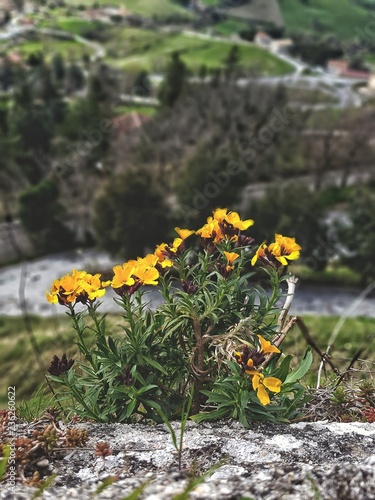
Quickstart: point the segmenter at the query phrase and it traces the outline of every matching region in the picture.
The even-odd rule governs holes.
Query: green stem
[[[79,340],[78,345],[81,352],[85,358],[90,364],[96,373],[97,370],[97,365],[95,357],[90,352],[84,340],[83,334],[85,327],[81,328],[80,321],[79,323],[80,316],[75,313],[73,306],[69,304],[70,314],[73,321],[73,326],[77,333]]]

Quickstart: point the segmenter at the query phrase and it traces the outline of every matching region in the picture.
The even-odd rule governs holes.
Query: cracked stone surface
[[[375,500],[375,423],[344,423],[310,422],[287,425],[255,424],[249,429],[245,429],[237,422],[219,421],[211,423],[196,424],[192,422],[187,423],[184,439],[181,471],[177,466],[177,454],[166,426],[80,423],[75,427],[86,428],[89,434],[89,440],[85,448],[50,458],[47,474],[56,473],[55,481],[40,495],[41,499],[106,499],[117,500],[124,499],[142,484],[148,483],[139,498],[153,500],[171,500],[186,490],[191,474],[201,475],[215,465],[216,469],[206,476],[186,497],[195,500],[264,500],[320,499],[361,500]],[[2,483],[0,487],[0,498],[8,500],[31,499],[35,491],[32,487],[17,485],[13,491]],[[114,452],[106,458],[95,457],[95,444],[101,440],[107,441]],[[98,488],[108,476],[116,476],[116,481],[94,496]],[[179,424],[174,424],[175,431],[179,436]]]

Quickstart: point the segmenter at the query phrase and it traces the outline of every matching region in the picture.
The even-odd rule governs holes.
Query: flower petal
[[[270,399],[268,394],[263,384],[260,384],[257,391],[257,396],[261,403],[265,406],[269,404],[270,403]]]

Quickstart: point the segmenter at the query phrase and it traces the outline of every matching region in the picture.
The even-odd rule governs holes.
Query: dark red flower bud
[[[75,360],[71,359],[68,360],[66,354],[63,354],[61,360],[57,357],[59,356],[54,355],[52,360],[50,366],[47,371],[52,375],[56,376],[60,376],[68,372],[73,365]]]

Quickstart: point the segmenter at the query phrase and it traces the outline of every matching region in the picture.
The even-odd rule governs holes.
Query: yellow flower
[[[239,214],[236,212],[230,212],[225,216],[224,220],[228,223],[232,225],[237,229],[242,230],[240,231],[247,230],[250,226],[254,225],[254,221],[251,219],[246,220],[242,221],[240,218]]]
[[[134,285],[135,281],[132,276],[134,272],[135,268],[132,263],[127,262],[122,265],[118,265],[113,268],[114,276],[110,284],[111,284],[112,288],[119,288],[123,286],[130,286]]]
[[[157,245],[155,249],[154,254],[158,257],[159,261],[159,263],[163,262],[166,258],[166,254],[168,246],[166,243],[162,243],[158,245]]]
[[[79,293],[80,283],[79,279],[77,277],[69,275],[63,276],[60,280],[60,291],[59,289],[60,294],[64,295],[68,302],[75,302],[77,293]]]
[[[178,233],[179,237],[183,240],[187,239],[190,235],[194,234],[194,232],[193,230],[183,229],[182,229],[178,227],[174,228],[177,233]]]
[[[97,274],[93,275],[86,273],[81,282],[81,286],[83,290],[87,293],[89,300],[94,300],[97,298],[101,298],[105,293],[105,289],[100,287],[104,285],[101,284],[100,278],[101,274]]]
[[[61,279],[54,281],[50,291],[46,293],[47,301],[54,304],[59,303],[62,305],[74,304],[80,302],[86,304],[87,300],[92,301],[103,296],[105,292],[104,288],[105,284],[100,282],[100,274],[93,275],[84,271],[73,270],[71,274],[64,275]]]
[[[158,256],[157,256],[154,254],[149,254],[142,258],[138,258],[137,263],[139,266],[139,263],[144,263],[152,267],[154,267],[158,262]]]
[[[257,335],[259,339],[261,345],[261,349],[260,350],[263,354],[272,353],[280,353],[280,351],[276,346],[272,345],[270,341],[265,340],[261,335]]]
[[[254,266],[258,259],[267,258],[266,255],[266,251],[267,247],[265,243],[262,243],[258,248],[256,252],[251,261],[251,265]]]
[[[160,265],[162,269],[164,269],[168,267],[172,267],[173,265],[173,261],[172,261],[168,259],[165,259],[161,262],[159,262],[159,266]]]
[[[283,265],[288,265],[288,260],[295,260],[299,258],[300,254],[301,246],[296,243],[294,238],[286,237],[279,234],[275,234],[275,242],[269,245],[268,249],[271,254]]]
[[[157,269],[149,264],[146,258],[142,259],[139,259],[133,273],[136,278],[143,284],[148,285],[157,285],[157,281],[159,277],[159,273]]]
[[[227,214],[228,209],[223,208],[225,209],[217,208],[213,213],[213,218],[219,222],[222,222],[225,218]]]
[[[208,223],[204,225],[200,228],[201,229],[196,230],[196,234],[202,237],[203,238],[211,238],[214,230],[214,224],[212,223]]]
[[[229,266],[230,265],[240,256],[235,252],[228,252],[224,251],[224,255],[226,256]]]
[[[279,393],[281,387],[282,381],[274,377],[270,377],[266,378],[261,372],[253,371],[249,373],[252,377],[252,383],[253,389],[257,392],[257,396],[261,403],[265,406],[270,403],[270,399],[268,394],[266,388],[270,391],[275,393]]]
[[[232,241],[237,241],[239,237],[239,231],[245,230],[254,224],[254,221],[250,219],[243,221],[240,218],[239,214],[236,212],[228,212],[228,209],[224,208],[218,208],[213,212],[213,216],[207,218],[207,223],[195,233],[199,235],[203,238],[213,239],[213,243],[217,243],[223,241],[224,239]]]
[[[218,220],[214,219],[211,217],[209,217],[206,224],[201,228],[196,231],[196,234],[200,236],[205,239],[212,239],[216,243],[222,241],[223,237],[223,236]]]
[[[173,266],[173,261],[169,260],[165,256],[162,252],[159,252],[159,254],[153,253],[155,254],[149,254],[144,258],[147,263],[148,264],[152,267],[154,267],[159,264],[160,265],[162,269]],[[138,261],[140,260],[142,259],[138,259]]]
[[[178,249],[181,245],[183,241],[183,239],[181,238],[175,238],[171,246],[167,247],[169,248],[169,251],[173,252],[171,253],[176,253]]]
[[[48,292],[46,293],[46,297],[48,302],[54,304],[58,303],[58,295],[60,284],[59,286],[60,281],[58,280],[54,280],[50,292]]]

